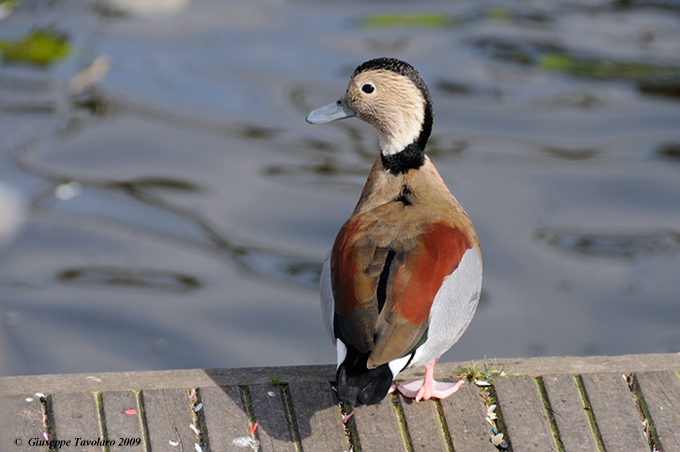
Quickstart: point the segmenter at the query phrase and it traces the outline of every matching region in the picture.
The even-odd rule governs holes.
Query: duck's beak
[[[317,109],[313,111],[306,117],[306,121],[311,124],[321,124],[341,119],[352,117],[356,115],[356,112],[347,105],[347,96],[345,93],[338,101]]]

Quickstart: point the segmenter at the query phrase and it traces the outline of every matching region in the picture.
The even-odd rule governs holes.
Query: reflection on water
[[[661,81],[653,80],[651,81],[640,81],[637,86],[639,91],[645,94],[665,96],[677,99],[680,98],[680,82],[676,81]]]
[[[448,185],[474,220],[484,253],[485,285],[481,306],[470,329],[444,360],[531,355],[612,354],[677,350],[678,274],[680,266],[679,155],[680,17],[673,2],[457,3],[420,2],[417,12],[404,4],[316,2],[178,1],[170,12],[133,9],[139,2],[56,2],[22,4],[3,22],[0,43],[13,45],[0,67],[0,177],[20,189],[30,210],[25,228],[0,253],[0,304],[12,372],[28,373],[330,363],[335,356],[321,323],[316,291],[321,264],[340,226],[350,214],[379,148],[374,130],[354,118],[314,129],[303,122],[306,112],[337,99],[358,62],[385,54],[411,61],[427,80],[434,99],[435,123],[427,151]],[[34,39],[38,30],[49,30],[50,39]],[[24,60],[11,58],[23,45]]]
[[[617,259],[638,259],[652,256],[663,253],[676,253],[680,251],[680,233],[673,230],[632,231],[622,232],[608,231],[602,232],[584,231],[576,229],[556,228],[542,228],[533,235],[535,239],[559,250],[584,257],[593,257]]]
[[[66,34],[49,28],[32,30],[23,37],[13,40],[0,40],[0,52],[5,63],[28,64],[32,64],[40,66],[47,66],[56,62],[68,56],[72,51],[72,47]]]
[[[165,272],[157,270],[108,267],[86,267],[82,268],[72,268],[66,269],[57,274],[57,279],[65,283],[80,285],[97,285],[146,289],[180,293],[194,290],[200,288],[202,284],[194,276],[170,272]]]
[[[657,155],[667,160],[676,162],[680,162],[680,143],[663,143],[658,147],[657,151]]]
[[[440,28],[453,27],[472,24],[476,22],[511,23],[519,25],[539,25],[545,23],[552,22],[553,18],[547,12],[536,10],[521,11],[503,7],[480,7],[468,12],[451,14],[434,12],[393,12],[364,15],[357,23],[362,27],[383,29],[390,28],[402,29],[415,28]]]
[[[599,150],[595,148],[577,149],[569,149],[559,148],[552,146],[542,146],[541,150],[545,153],[552,156],[562,159],[573,160],[582,160],[589,159],[593,158],[599,154]]]
[[[265,248],[253,243],[248,243],[221,231],[208,220],[192,209],[186,209],[169,202],[161,193],[183,192],[198,195],[203,190],[192,182],[161,177],[145,177],[127,181],[75,180],[70,177],[39,166],[29,159],[31,144],[26,144],[16,149],[14,163],[28,173],[40,176],[53,185],[34,197],[33,208],[68,209],[66,204],[54,205],[53,199],[68,201],[96,189],[100,190],[99,197],[105,198],[116,192],[124,194],[124,204],[139,202],[151,209],[161,210],[171,227],[160,227],[139,222],[126,214],[118,216],[113,212],[102,212],[99,216],[107,222],[120,222],[134,227],[151,228],[155,235],[195,247],[209,250],[239,266],[242,271],[263,277],[279,279],[308,287],[316,288],[321,269],[321,262],[298,257],[293,254]],[[194,289],[200,286],[199,280],[193,276],[169,273],[158,270],[135,270],[131,272],[115,268],[92,268],[88,269],[69,269],[59,273],[58,279],[65,282],[84,284],[104,284],[164,288],[171,290],[178,285],[186,289]],[[255,139],[270,139],[272,134],[254,132],[255,128],[246,128],[240,135]],[[199,237],[186,234],[186,227],[197,232]],[[132,206],[128,207],[122,206],[121,210],[133,210]],[[169,284],[166,280],[174,280],[175,284]]]
[[[563,53],[565,50],[562,46],[548,41],[534,41],[530,40],[522,41],[518,40],[514,41],[502,38],[484,37],[471,42],[474,47],[485,53],[490,57],[499,60],[522,65],[537,65],[539,58],[542,54]]]
[[[614,80],[629,80],[638,81],[640,89],[643,93],[668,95],[672,97],[680,84],[680,66],[666,63],[648,63],[641,61],[621,61],[589,55],[580,55],[575,52],[571,52],[562,46],[553,42],[545,41],[510,41],[505,38],[495,38],[487,37],[476,40],[471,44],[492,58],[526,66],[536,66],[542,70],[559,72],[579,77]]]

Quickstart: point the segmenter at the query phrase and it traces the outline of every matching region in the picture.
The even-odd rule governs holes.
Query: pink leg
[[[343,424],[346,424],[349,420],[354,414],[354,410],[353,409],[351,413],[342,416],[342,420]]]
[[[433,360],[425,366],[425,379],[416,381],[403,385],[397,383],[396,388],[404,396],[410,398],[414,398],[418,401],[423,400],[428,400],[432,397],[440,399],[446,398],[456,392],[462,385],[465,380],[460,380],[455,383],[436,382],[433,377],[434,367],[436,360]],[[389,391],[393,392],[395,387]]]

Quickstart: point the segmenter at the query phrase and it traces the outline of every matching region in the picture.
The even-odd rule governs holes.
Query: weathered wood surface
[[[529,376],[515,376],[506,378],[499,378],[494,386],[503,421],[507,428],[507,434],[512,439],[514,452],[557,452],[557,448],[551,432],[548,410],[545,409],[536,380]]]
[[[635,400],[624,375],[618,372],[583,374],[582,378],[585,390],[604,445],[606,450],[623,450],[633,452],[647,452],[650,448],[644,433],[643,420],[638,411]]]
[[[645,405],[657,435],[662,451],[680,451],[680,406],[680,381],[676,372],[666,371],[658,372],[641,372],[636,374],[637,381],[644,399]]]
[[[386,451],[403,452],[405,447],[401,437],[397,416],[392,403],[391,396],[387,396],[384,401],[378,404],[369,406],[361,406],[354,409],[354,420],[363,451],[370,452]]]
[[[0,377],[0,451],[169,451],[348,451],[352,450],[373,451],[491,452],[503,449],[492,445],[491,438],[500,431],[514,452],[531,451],[597,452],[630,451],[680,452],[680,354],[607,357],[500,360],[497,364],[506,366],[506,376],[496,378],[492,386],[484,389],[470,381],[447,400],[415,402],[393,394],[376,406],[358,407],[345,425],[341,416],[352,409],[339,407],[331,386],[335,366],[110,373],[86,375],[57,375]],[[451,379],[465,363],[442,363],[437,366],[436,378]],[[423,376],[420,369],[399,375],[405,382]],[[497,421],[488,420],[490,404],[496,404]],[[70,441],[69,446],[47,445],[46,441]]]
[[[337,403],[329,383],[323,382],[290,383],[289,387],[295,415],[303,450],[323,452],[332,452],[336,450],[349,450],[349,443],[343,427],[341,410]]]
[[[51,437],[57,440],[73,440],[71,450],[87,452],[95,451],[101,448],[87,444],[91,441],[101,437],[100,428],[101,423],[99,418],[95,394],[87,392],[78,393],[59,393],[51,395],[53,424],[60,427]]]
[[[187,390],[176,388],[146,390],[142,392],[149,442],[152,450],[171,452],[178,450],[190,451],[197,441],[196,434],[189,426],[193,424]]]
[[[432,403],[421,403],[404,397],[400,395],[398,399],[403,412],[406,429],[409,434],[411,444],[414,452],[447,452],[448,448],[439,417],[436,404]]]
[[[209,432],[210,448],[212,452],[220,452],[234,450],[232,442],[234,438],[246,435],[248,424],[248,418],[243,403],[242,389],[237,386],[229,386],[221,388],[204,388],[200,391],[202,407],[204,414],[207,432]]]
[[[143,431],[143,425],[140,414],[141,410],[138,402],[136,393],[132,391],[107,391],[102,393],[101,402],[107,437],[118,440],[122,438],[141,438]],[[124,444],[118,446],[114,449],[121,452],[143,452],[145,445],[141,440],[139,444]],[[135,414],[126,414],[126,410],[130,413],[134,410]]]
[[[254,415],[260,427],[258,431],[262,452],[295,452],[295,448],[293,443],[288,421],[284,401],[283,386],[270,384],[268,385],[254,385],[250,387],[250,391]]]
[[[592,430],[584,401],[582,400],[577,382],[573,375],[565,374],[547,375],[542,377],[554,421],[565,452],[592,452],[597,450],[597,441]]]
[[[16,438],[20,438],[27,442],[27,438],[40,437],[46,429],[43,417],[43,408],[39,398],[34,396],[5,396],[1,399],[0,410],[0,415],[2,415],[0,426],[0,451],[12,449],[9,446],[13,445]]]
[[[474,452],[492,452],[497,450],[489,440],[490,425],[485,420],[487,411],[484,400],[480,396],[480,389],[474,384],[465,383],[454,396],[440,401],[440,402],[454,450]]]

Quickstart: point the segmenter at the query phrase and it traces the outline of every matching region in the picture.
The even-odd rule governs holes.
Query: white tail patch
[[[409,355],[390,361],[388,365],[394,378],[396,378],[397,374],[403,370],[406,366],[412,355],[410,353]]]
[[[347,355],[347,348],[345,344],[339,339],[336,340],[337,359],[337,363],[336,370],[343,363]]]

